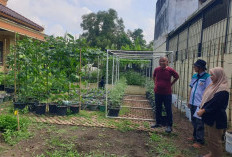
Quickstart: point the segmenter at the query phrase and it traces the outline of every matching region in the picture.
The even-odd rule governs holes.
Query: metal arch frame
[[[109,63],[109,55],[112,55],[113,57],[112,77],[112,86],[114,83],[114,75],[115,71],[113,70],[116,70],[116,77],[115,81],[119,80],[119,76],[120,70],[119,72],[120,66],[120,59],[142,60],[149,60],[151,64],[152,61],[152,67],[150,63],[149,70],[150,68],[154,69],[157,65],[155,64],[155,60],[161,57],[171,55],[171,64],[173,67],[173,58],[174,52],[172,51],[159,52],[149,51],[133,51],[115,50],[108,50],[107,48],[107,54],[106,73],[106,83],[105,87],[106,91],[106,102],[105,117],[108,118],[123,119],[136,120],[153,121],[153,119],[132,118],[116,117],[112,117],[107,115],[108,113],[108,86],[109,80],[108,82],[109,72],[109,67],[108,69]],[[115,63],[116,61],[116,65],[114,65]],[[151,74],[148,75],[151,76]],[[149,72],[150,74],[150,69]]]

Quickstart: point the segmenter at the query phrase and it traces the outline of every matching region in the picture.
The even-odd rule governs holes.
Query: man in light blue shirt
[[[193,129],[194,127],[193,133],[193,137],[188,139],[194,141],[193,147],[197,148],[201,147],[202,144],[204,144],[204,125],[200,117],[195,116],[195,114],[196,110],[200,107],[203,95],[205,90],[211,82],[210,76],[209,74],[205,72],[206,68],[206,63],[204,60],[198,59],[194,64],[194,69],[196,73],[196,74],[193,75],[190,85],[191,89],[189,101],[189,106],[191,110],[192,121]]]

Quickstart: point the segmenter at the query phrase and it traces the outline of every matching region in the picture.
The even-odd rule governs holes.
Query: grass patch
[[[150,136],[150,140],[149,145],[153,146],[152,147],[153,152],[157,153],[158,155],[156,156],[165,157],[174,157],[174,156],[182,154],[181,152],[176,146],[168,137],[164,136],[161,135],[156,133],[152,133]]]
[[[130,109],[125,107],[123,107],[120,109],[119,116],[125,115],[130,112]]]
[[[150,129],[150,125],[149,122],[144,122],[143,124],[146,129]]]
[[[75,145],[71,142],[61,140],[61,138],[57,137],[53,137],[53,138],[49,140],[48,138],[48,141],[47,139],[49,146],[54,148],[59,147],[62,149],[66,150],[67,151],[71,151],[74,147]]]

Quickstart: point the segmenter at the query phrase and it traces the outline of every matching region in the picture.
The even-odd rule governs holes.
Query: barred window
[[[212,7],[211,7],[207,10],[206,11],[204,15],[203,25],[203,29],[204,29],[224,19],[227,17],[227,6],[228,8],[227,0],[219,0],[221,1],[216,1]]]

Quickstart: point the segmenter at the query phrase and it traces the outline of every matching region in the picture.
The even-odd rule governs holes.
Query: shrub
[[[0,131],[5,132],[6,130],[15,131],[17,130],[18,123],[17,121],[17,117],[12,115],[0,115]],[[24,128],[28,126],[28,121],[22,118],[20,118],[20,128]]]
[[[4,141],[11,145],[13,145],[20,141],[20,140],[28,138],[30,135],[30,134],[27,130],[27,129],[29,122],[29,121],[23,118],[20,118],[20,129],[18,132],[17,129],[18,124],[16,116],[12,115],[0,115],[0,131],[4,132],[3,133]]]
[[[125,72],[121,74],[121,76],[126,78],[128,86],[129,85],[133,85],[144,86],[144,84],[146,80],[146,78],[139,73],[134,71],[127,71],[129,72]]]
[[[125,93],[126,85],[127,85],[126,80],[125,78],[121,78],[114,86],[110,91],[109,95],[110,105],[109,107],[112,108],[119,108],[120,106],[120,104],[122,100]]]

